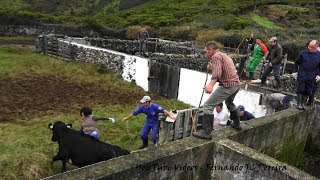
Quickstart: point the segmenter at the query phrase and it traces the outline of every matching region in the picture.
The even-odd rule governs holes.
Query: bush
[[[250,20],[242,18],[238,18],[238,17],[236,18],[231,22],[229,26],[230,26],[230,29],[244,29],[245,27],[250,25],[251,24]]]
[[[202,45],[206,44],[208,42],[213,41],[219,36],[226,34],[226,31],[222,29],[204,29],[206,30],[201,30],[197,33],[196,40],[197,44]]]
[[[133,40],[137,39],[138,34],[139,30],[143,27],[141,26],[129,26],[126,31],[125,36],[126,39],[129,39]]]

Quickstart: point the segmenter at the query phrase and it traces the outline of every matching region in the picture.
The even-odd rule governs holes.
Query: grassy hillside
[[[92,106],[94,115],[109,117],[113,117],[117,120],[114,125],[109,121],[99,121],[98,126],[102,141],[117,145],[128,150],[136,150],[141,143],[139,134],[145,119],[144,115],[137,116],[124,123],[120,120],[134,110],[139,104],[138,100],[146,94],[142,89],[133,84],[124,81],[120,78],[109,74],[99,74],[97,71],[98,66],[96,65],[69,63],[64,61],[34,53],[30,49],[20,48],[12,46],[0,46],[0,102],[1,106],[0,113],[0,179],[39,179],[59,172],[61,167],[61,163],[57,162],[52,165],[50,163],[51,158],[58,152],[57,144],[51,141],[51,132],[48,128],[48,124],[57,120],[61,120],[67,123],[72,123],[74,129],[79,129],[81,121],[79,114],[80,108],[84,105]],[[166,99],[153,94],[150,94],[154,101],[167,109],[182,109],[189,108],[189,105],[173,100]],[[69,169],[75,168],[70,165]]]
[[[174,40],[187,40],[194,41],[201,45],[209,41],[215,41],[225,46],[237,48],[244,37],[248,36],[252,33],[266,41],[273,36],[277,36],[281,44],[285,46],[285,50],[289,55],[289,59],[295,59],[300,49],[304,47],[306,42],[312,38],[319,39],[320,35],[320,1],[294,0],[288,0],[284,1],[276,0],[258,0],[260,1],[246,0],[241,1],[235,0],[132,0],[80,0],[76,2],[73,0],[68,2],[60,0],[51,1],[37,0],[4,0],[4,6],[0,7],[0,24],[22,24],[31,25],[45,23],[50,23],[85,26],[88,29],[92,29],[100,33],[100,36],[105,37],[115,36],[119,38],[134,39],[137,37],[137,31],[142,26],[146,26],[151,37],[164,38]],[[240,48],[245,48],[244,42]]]
[[[53,1],[41,0],[3,0],[0,12],[7,14],[14,14],[18,15],[22,12],[35,18],[39,18],[43,22],[54,22],[58,23],[69,22],[79,23],[88,21],[88,19],[95,21],[104,26],[115,28],[122,28],[133,25],[147,25],[153,27],[159,27],[194,23],[209,27],[240,28],[251,24],[245,21],[255,22],[247,14],[262,7],[271,11],[274,16],[275,11],[282,12],[282,17],[286,18],[286,12],[290,14],[290,18],[293,18],[301,13],[309,12],[310,15],[317,12],[320,2],[316,2],[312,3],[306,0],[291,0],[283,1],[275,0],[259,1],[245,0],[241,1],[233,0],[183,0],[137,0],[133,1],[123,0],[73,0],[67,1],[57,0]],[[269,11],[261,11],[261,13],[269,19]],[[277,4],[283,5],[282,9],[271,7]],[[238,23],[245,24],[233,26]],[[217,21],[220,23],[215,23]]]

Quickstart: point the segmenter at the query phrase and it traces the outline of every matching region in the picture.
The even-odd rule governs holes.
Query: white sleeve
[[[228,120],[228,114],[226,113],[224,113],[224,117],[223,120],[220,121],[220,125],[226,126],[225,125],[227,124]]]

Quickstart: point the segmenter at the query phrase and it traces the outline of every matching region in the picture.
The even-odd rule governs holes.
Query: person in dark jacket
[[[278,42],[277,38],[276,37],[272,37],[269,41],[270,45],[270,53],[268,56],[268,60],[269,62],[266,68],[263,73],[261,80],[261,85],[265,85],[267,77],[269,76],[272,71],[273,71],[273,76],[274,76],[277,83],[277,88],[279,88],[281,86],[280,73],[281,64],[283,59],[283,51],[282,47]]]
[[[298,80],[297,87],[297,109],[301,110],[305,110],[306,108],[306,102],[309,96],[313,95],[315,94],[314,90],[316,85],[316,83],[320,81],[320,52],[316,49],[320,46],[317,40],[311,40],[308,45],[308,49],[306,50],[302,50],[299,55],[295,62],[294,71],[293,69],[292,77],[293,77]]]
[[[246,121],[252,119],[256,118],[254,117],[250,112],[246,111],[244,106],[243,105],[239,105],[237,108],[240,119],[240,121]]]
[[[141,28],[138,33],[139,47],[139,51],[140,55],[141,55],[145,56],[146,48],[146,44],[148,40],[149,36],[148,32],[145,28]]]

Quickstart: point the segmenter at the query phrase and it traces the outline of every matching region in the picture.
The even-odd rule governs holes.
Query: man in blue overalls
[[[144,149],[142,148],[148,147],[148,135],[151,129],[152,129],[152,140],[156,145],[157,140],[157,136],[159,127],[158,122],[158,114],[160,113],[164,113],[167,117],[168,115],[171,119],[175,119],[175,116],[163,108],[158,105],[154,103],[151,103],[151,98],[148,96],[144,96],[139,102],[143,104],[139,106],[139,107],[126,117],[122,119],[123,122],[136,115],[143,113],[147,115],[145,124],[144,125],[141,132],[140,136],[141,140],[142,138],[143,144],[139,149]]]
[[[317,40],[311,40],[308,45],[308,49],[306,50],[302,50],[299,55],[296,61],[295,62],[295,67],[292,76],[298,80],[297,91],[297,108],[301,110],[305,110],[306,101],[308,97],[309,96],[313,94],[314,88],[317,82],[320,81],[320,52],[317,51],[319,44]]]

